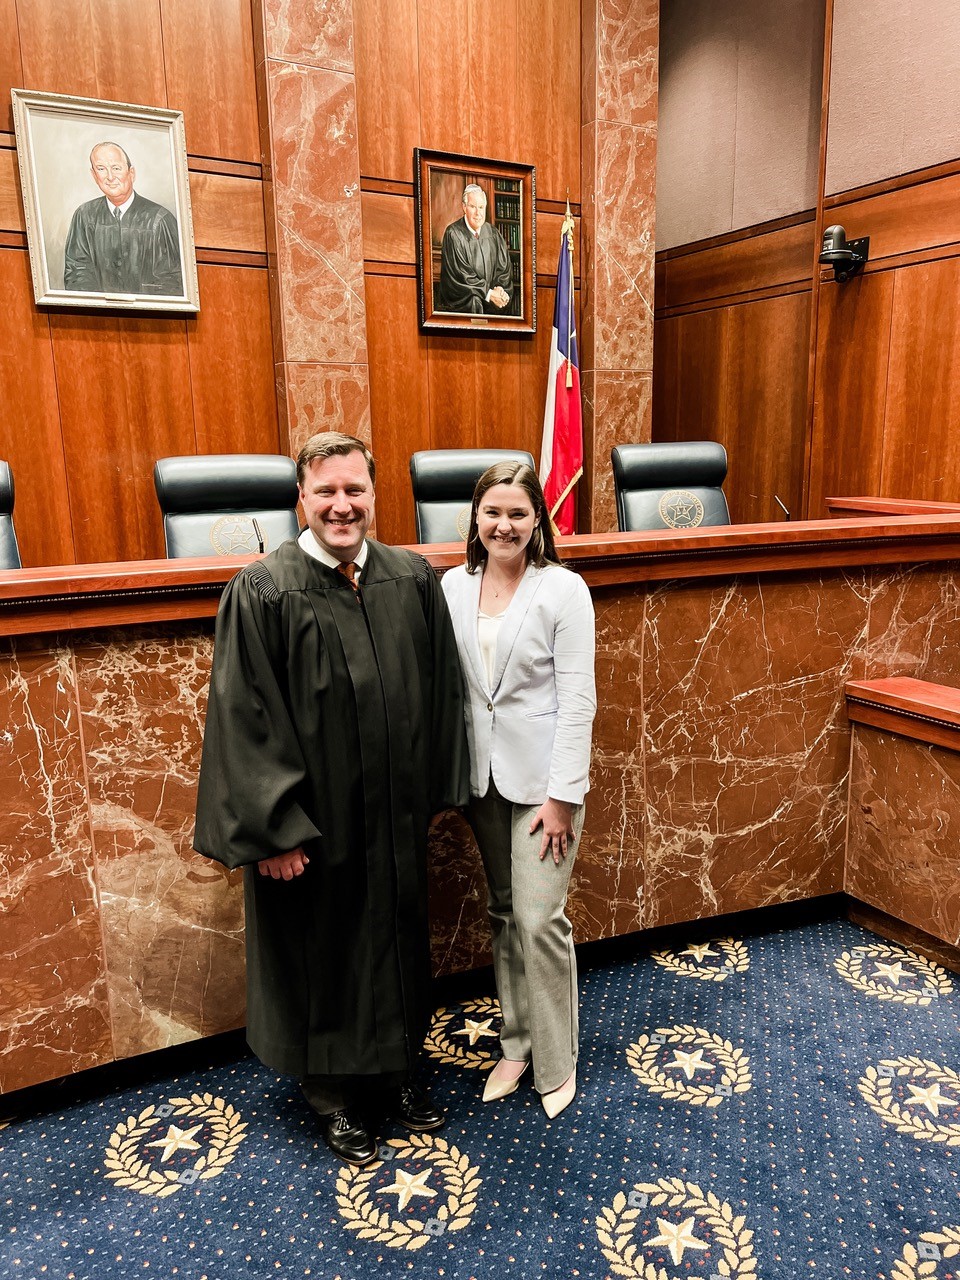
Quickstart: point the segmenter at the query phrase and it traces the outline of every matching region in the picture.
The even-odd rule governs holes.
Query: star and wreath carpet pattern
[[[198,1280],[272,1276],[356,1280],[372,1275],[475,1280],[545,1276],[653,1280],[792,1280],[804,1276],[858,1280],[960,1280],[960,995],[956,976],[904,947],[884,942],[841,919],[756,935],[699,937],[582,973],[579,1094],[562,1116],[548,1122],[527,1075],[516,1094],[490,1105],[479,1101],[485,1075],[498,1055],[499,1010],[494,996],[475,996],[437,1010],[425,1044],[425,1081],[449,1115],[445,1129],[422,1136],[384,1127],[376,1161],[362,1170],[341,1165],[327,1151],[293,1081],[276,1077],[250,1057],[173,1077],[158,1073],[96,1100],[0,1121],[0,1276],[39,1280],[112,1280],[136,1274]]]

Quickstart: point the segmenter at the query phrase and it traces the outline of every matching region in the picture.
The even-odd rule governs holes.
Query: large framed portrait
[[[422,330],[463,334],[528,335],[536,331],[536,295],[535,172],[534,166],[419,149],[415,149],[415,182],[420,320]]]
[[[199,296],[182,112],[172,110],[14,89],[12,99],[27,238],[36,301],[39,305],[158,312],[198,312]]]

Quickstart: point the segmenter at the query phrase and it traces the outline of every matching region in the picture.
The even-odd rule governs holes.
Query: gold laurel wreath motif
[[[890,1274],[890,1280],[919,1280],[923,1277],[934,1277],[938,1269],[938,1262],[934,1259],[921,1259],[915,1246],[908,1242],[904,1247],[901,1258],[895,1261]],[[960,1226],[953,1225],[944,1227],[942,1231],[920,1233],[919,1240],[939,1247],[941,1259],[946,1260],[956,1256],[960,1251]]]
[[[459,1013],[469,1016],[478,1015],[482,1018],[500,1017],[500,1004],[495,997],[478,997],[454,1006],[439,1009],[434,1013],[424,1045],[428,1055],[446,1064],[481,1070],[490,1070],[495,1064],[498,1057],[470,1046],[465,1038],[462,1044],[454,1041],[447,1033],[449,1025]],[[493,1047],[499,1044],[499,1040],[489,1039]]]
[[[415,1250],[422,1248],[436,1234],[427,1229],[428,1221],[412,1218],[400,1220],[378,1209],[370,1195],[370,1183],[384,1164],[381,1160],[362,1168],[342,1167],[336,1182],[336,1196],[339,1212],[349,1230],[356,1232],[360,1239],[368,1239],[392,1248]],[[428,1217],[443,1224],[445,1232],[463,1230],[470,1222],[477,1205],[477,1193],[481,1183],[477,1168],[471,1165],[468,1157],[442,1139],[428,1135],[412,1135],[403,1139],[392,1139],[387,1145],[395,1151],[395,1161],[413,1157],[433,1163],[443,1176],[446,1199],[441,1202],[439,1194]]]
[[[105,1155],[106,1177],[141,1194],[167,1198],[188,1185],[180,1180],[183,1170],[155,1170],[140,1154],[141,1141],[161,1119],[186,1117],[207,1122],[211,1131],[210,1151],[200,1155],[191,1168],[197,1172],[199,1181],[217,1177],[234,1158],[239,1145],[245,1136],[247,1126],[232,1105],[208,1093],[202,1095],[194,1093],[190,1098],[170,1098],[169,1103],[174,1109],[170,1115],[162,1117],[156,1115],[156,1106],[151,1104],[136,1117],[129,1117],[118,1125],[110,1137]]]
[[[672,972],[688,977],[705,981],[724,982],[731,972],[741,973],[749,969],[749,958],[744,944],[731,938],[711,939],[709,943],[718,945],[726,958],[728,967],[723,970],[699,965],[692,961],[685,961],[678,953],[670,951],[659,951],[651,953],[654,962]]]
[[[894,1099],[892,1089],[893,1077],[881,1076],[875,1066],[868,1066],[858,1085],[859,1093],[879,1117],[896,1128],[900,1132],[921,1141],[930,1141],[952,1146],[960,1146],[960,1123],[936,1123],[914,1111],[908,1110]],[[931,1061],[914,1056],[881,1060],[879,1066],[895,1070],[897,1078],[927,1079],[948,1086],[960,1094],[960,1074]]]
[[[731,1280],[742,1277],[754,1280],[757,1264],[752,1245],[754,1231],[745,1227],[746,1216],[735,1216],[731,1207],[711,1192],[705,1193],[698,1185],[678,1179],[661,1178],[655,1183],[637,1183],[632,1191],[648,1195],[647,1209],[628,1208],[628,1198],[621,1192],[616,1195],[611,1208],[603,1208],[595,1222],[601,1249],[614,1274],[634,1280],[671,1280],[665,1268],[646,1260],[632,1239],[639,1215],[650,1208],[666,1204],[669,1208],[687,1209],[711,1227],[722,1254],[713,1268],[716,1273]]]
[[[834,967],[841,977],[856,989],[880,999],[910,1005],[928,1006],[934,997],[920,992],[886,986],[863,975],[863,965],[866,960],[887,957],[909,960],[928,987],[934,989],[939,997],[951,993],[954,988],[945,970],[938,965],[905,948],[884,944],[868,944],[853,948],[851,952],[844,951],[834,962]]]
[[[653,1092],[672,1099],[709,1107],[718,1107],[726,1096],[715,1092],[714,1083],[696,1084],[696,1076],[688,1082],[680,1071],[674,1074],[658,1067],[656,1061],[663,1046],[652,1042],[647,1034],[625,1050],[629,1066],[640,1082]],[[667,1045],[691,1044],[713,1052],[723,1069],[718,1082],[735,1094],[749,1091],[752,1085],[752,1077],[746,1053],[718,1034],[690,1025],[678,1025],[668,1028],[657,1028],[655,1034],[664,1037]]]

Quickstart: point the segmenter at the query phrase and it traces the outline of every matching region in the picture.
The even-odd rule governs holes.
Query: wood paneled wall
[[[252,24],[249,0],[40,0],[28,5],[0,0],[0,279],[5,304],[0,322],[0,456],[10,461],[16,484],[15,520],[24,563],[31,565],[145,558],[164,554],[161,524],[152,482],[153,462],[163,454],[278,450],[279,440],[272,360]],[[199,272],[201,312],[193,319],[39,310],[33,302],[9,99],[10,86],[168,107],[184,111]]]
[[[580,196],[580,0],[558,0],[546,7],[537,0],[355,0],[354,11],[369,367],[373,445],[378,461],[378,536],[389,542],[414,541],[414,522],[408,470],[409,454],[418,449],[479,446],[524,448],[539,456],[556,264],[563,204],[567,194],[578,212]],[[538,331],[533,340],[425,336],[419,332],[414,228],[413,147],[533,163],[537,176]]]
[[[777,496],[794,516],[800,513],[807,404],[807,371],[811,301],[812,213],[663,253],[658,261],[653,417],[655,440],[708,439],[720,441],[728,451],[729,471],[725,490],[734,522],[763,522],[783,518]]]
[[[825,497],[841,493],[954,501],[960,499],[960,247],[957,243],[956,214],[960,169],[956,172],[926,171],[828,201],[824,220],[843,223],[850,237],[870,235],[870,260],[861,276],[838,285],[826,271],[821,279],[810,481],[810,514],[825,513]]]
[[[687,245],[658,256],[654,405],[654,439],[716,437],[730,452],[729,499],[736,520],[770,520],[773,494],[778,492],[792,511],[814,518],[826,517],[828,496],[855,495],[954,501],[960,499],[960,260],[956,213],[960,189],[960,158],[828,196],[824,194],[830,156],[828,126],[831,86],[850,69],[830,58],[833,6],[829,6],[825,41],[826,75],[817,210],[791,227],[769,222],[746,235]],[[849,238],[870,236],[870,259],[863,273],[840,285],[826,266],[812,276],[823,227],[842,223]],[[877,87],[869,77],[855,88],[858,107],[869,114],[880,92],[889,100],[890,84]],[[900,85],[904,95],[916,89],[916,78]]]

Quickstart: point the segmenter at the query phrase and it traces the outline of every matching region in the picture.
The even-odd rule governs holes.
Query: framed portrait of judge
[[[179,111],[15,89],[11,91],[29,256],[37,305],[178,313],[200,310],[183,116]]]
[[[414,156],[420,326],[423,331],[484,335],[531,335],[536,329],[535,168],[530,165],[417,149]]]

